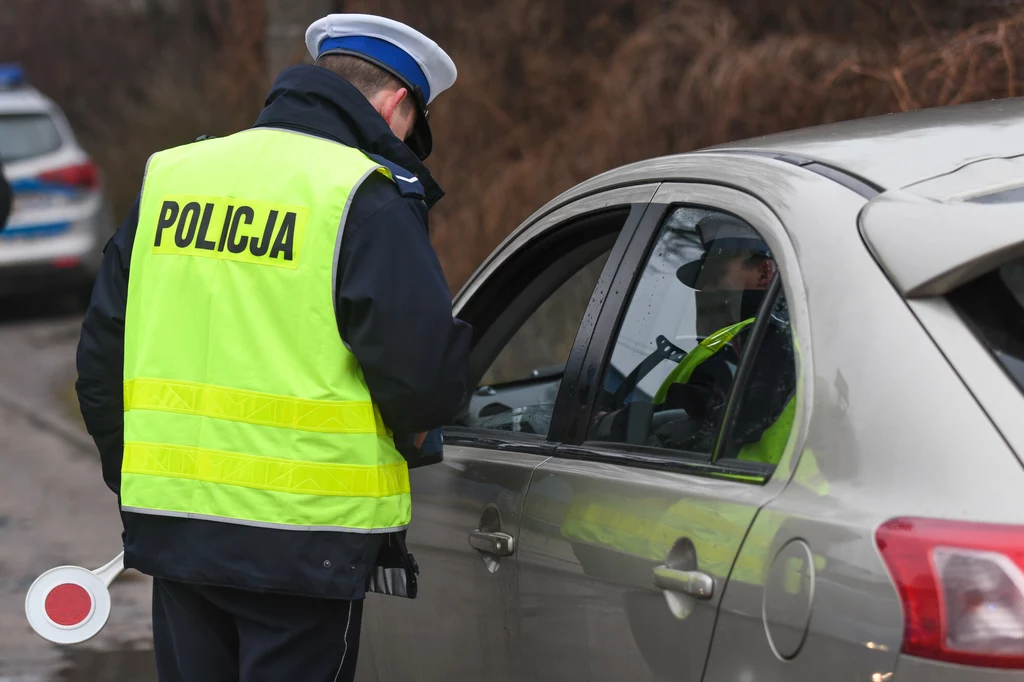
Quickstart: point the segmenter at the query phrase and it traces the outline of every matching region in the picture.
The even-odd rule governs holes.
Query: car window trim
[[[501,451],[550,456],[559,444],[548,440],[546,435],[540,434],[527,434],[489,430],[460,426],[444,426],[443,431],[443,441],[446,446],[462,446]]]
[[[566,360],[565,370],[556,396],[548,438],[551,443],[565,443],[568,429],[573,421],[573,416],[570,412],[576,403],[573,398],[579,386],[579,378],[584,366],[586,354],[592,338],[595,326],[613,289],[614,284],[635,234],[642,224],[649,204],[645,202],[630,202],[630,212],[606,261],[576,332],[572,347]]]
[[[737,476],[756,478],[761,482],[767,481],[770,476],[770,467],[753,462],[736,465],[723,465],[711,461],[708,453],[685,453],[658,448],[600,441],[587,441],[581,445],[558,445],[550,454],[556,457],[628,466],[636,468],[661,470],[673,472],[728,480]]]
[[[592,317],[585,343],[580,346],[579,370],[576,374],[575,393],[566,395],[564,409],[561,414],[565,420],[562,442],[568,445],[582,445],[586,438],[603,368],[612,345],[608,342],[616,333],[639,278],[638,269],[648,258],[655,237],[668,205],[649,203],[645,208],[628,241],[622,244],[623,254],[608,285],[602,306]],[[560,405],[556,402],[556,414]]]

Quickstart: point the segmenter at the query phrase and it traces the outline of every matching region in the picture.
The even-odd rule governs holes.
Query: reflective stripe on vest
[[[154,154],[147,167],[131,264],[125,331],[124,399],[125,437],[121,494],[122,507],[135,512],[198,518],[273,528],[381,532],[407,527],[411,514],[408,469],[373,403],[358,363],[338,334],[333,293],[336,260],[349,203],[359,185],[373,172],[391,173],[356,149],[305,135],[272,129],[255,129]]]

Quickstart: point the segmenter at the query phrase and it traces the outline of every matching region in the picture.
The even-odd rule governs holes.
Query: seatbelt
[[[656,349],[640,363],[624,378],[623,382],[613,395],[613,405],[619,405],[624,404],[625,399],[652,370],[663,361],[668,360],[677,364],[685,357],[687,353],[675,345],[663,335],[659,335],[656,339]]]

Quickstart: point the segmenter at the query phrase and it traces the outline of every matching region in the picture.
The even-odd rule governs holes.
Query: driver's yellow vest
[[[661,384],[652,401],[656,405],[663,404],[671,385],[678,383],[683,384],[687,383],[695,370],[702,364],[728,344],[734,337],[753,323],[756,318],[750,318],[719,330],[704,339],[691,351],[687,353]],[[795,406],[795,399],[790,399],[780,415],[763,433],[758,442],[745,444],[737,455],[739,459],[762,462],[773,465],[777,464],[783,452],[793,421]]]
[[[120,504],[128,511],[278,528],[380,532],[407,527],[411,512],[408,469],[372,400],[358,362],[340,338],[334,307],[333,281],[347,209],[357,187],[374,172],[391,173],[356,149],[297,133],[267,129],[252,130],[167,150],[151,156],[145,177],[131,261],[125,327],[124,376],[124,442]]]

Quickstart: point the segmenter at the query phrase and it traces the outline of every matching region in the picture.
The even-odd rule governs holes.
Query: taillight
[[[901,517],[887,522],[876,531],[876,542],[899,591],[905,616],[903,652],[910,655],[974,666],[1005,668],[1024,668],[1024,527]]]
[[[39,174],[39,179],[44,182],[64,185],[81,189],[96,189],[99,185],[99,169],[93,162],[86,162]]]

